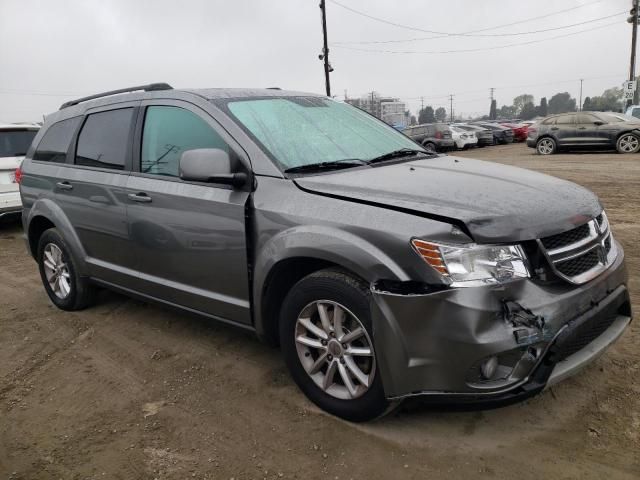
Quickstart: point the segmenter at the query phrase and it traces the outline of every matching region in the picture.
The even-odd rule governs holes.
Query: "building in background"
[[[358,98],[345,99],[346,102],[369,113],[382,120],[386,123],[390,125],[403,128],[407,126],[409,119],[406,113],[406,104],[397,98],[391,97],[381,97],[376,91]]]

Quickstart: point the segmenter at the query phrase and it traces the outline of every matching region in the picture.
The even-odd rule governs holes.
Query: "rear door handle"
[[[587,128],[585,127],[578,127],[579,130],[584,130]]]
[[[140,192],[138,193],[132,193],[127,195],[130,200],[142,203],[150,203],[153,199],[145,193],[144,192]]]
[[[552,127],[551,130],[555,130],[553,131],[558,130],[559,130],[559,127]]]
[[[73,189],[73,185],[72,185],[67,181],[60,181],[62,182],[57,182],[56,185],[60,190],[71,190]]]

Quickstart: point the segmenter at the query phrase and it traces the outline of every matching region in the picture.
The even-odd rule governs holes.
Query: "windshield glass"
[[[32,130],[0,130],[0,157],[7,157],[24,156],[37,132]]]
[[[304,165],[339,161],[349,159],[369,160],[400,149],[424,150],[420,146],[399,132],[377,120],[357,108],[330,99],[317,97],[289,97],[283,98],[232,100],[227,104],[229,110],[239,123],[252,137],[258,141],[283,170]]]

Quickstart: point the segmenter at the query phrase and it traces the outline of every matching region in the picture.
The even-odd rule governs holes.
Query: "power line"
[[[388,40],[378,41],[354,41],[332,42],[332,45],[347,45],[356,44],[360,45],[369,44],[378,44],[401,43],[429,40],[453,36],[470,37],[481,37],[490,38],[497,37],[518,36],[534,34],[560,30],[571,28],[615,17],[626,13],[626,10],[614,14],[568,25],[544,29],[522,32],[503,33],[493,34],[474,34],[470,33],[446,34],[436,36],[405,39]]]
[[[619,22],[615,22],[595,27],[566,34],[541,39],[503,45],[488,47],[465,49],[434,51],[410,51],[384,50],[366,49],[355,47],[351,47],[343,45],[334,45],[335,48],[345,49],[364,52],[373,53],[398,54],[440,54],[465,53],[495,50],[534,44],[585,33],[620,24]]]
[[[527,22],[578,9],[590,5],[601,2],[603,0],[597,0],[593,2],[576,6],[544,15],[506,24],[472,31],[464,33],[455,33],[430,30],[401,24],[378,17],[373,16],[345,5],[335,0],[328,0],[332,3],[355,14],[386,24],[405,29],[446,36],[463,36],[505,27]]]

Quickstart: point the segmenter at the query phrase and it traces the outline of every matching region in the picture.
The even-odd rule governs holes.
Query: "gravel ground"
[[[67,313],[56,310],[46,298],[34,262],[27,256],[18,224],[0,226],[0,478],[31,479],[67,478],[154,479],[215,478],[219,479],[288,478],[310,479],[467,478],[582,478],[640,479],[640,327],[635,323],[609,352],[579,375],[526,402],[498,410],[460,412],[401,410],[388,417],[365,425],[349,424],[320,412],[308,402],[291,382],[278,351],[265,346],[244,332],[104,291],[98,305],[83,312]],[[571,180],[595,190],[605,205],[616,236],[626,249],[634,307],[638,312],[639,260],[640,155],[626,156],[611,153],[538,156],[521,144],[470,150],[461,155],[521,166]]]

